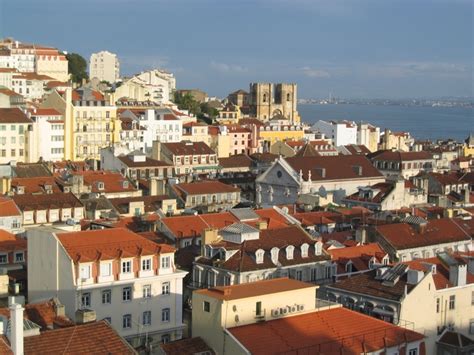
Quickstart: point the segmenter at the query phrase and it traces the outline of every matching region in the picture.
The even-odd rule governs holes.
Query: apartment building
[[[358,130],[357,125],[353,122],[342,120],[344,121],[328,121],[318,120],[312,127],[312,129],[319,132],[324,134],[328,138],[332,139],[333,146],[337,146],[353,144],[358,144]]]
[[[10,233],[16,234],[23,232],[22,225],[22,217],[21,212],[12,199],[8,197],[0,197],[0,230],[4,230]]]
[[[31,148],[29,158],[29,162],[36,162],[40,160],[53,162],[56,161],[62,161],[64,158],[64,147],[65,143],[64,139],[65,135],[64,125],[64,116],[58,111],[54,109],[34,109],[30,113],[30,117],[33,122],[31,136]]]
[[[323,301],[316,297],[317,286],[285,278],[280,278],[247,284],[218,287],[193,292],[192,309],[192,337],[201,337],[216,353],[251,354],[303,353],[314,354],[336,354],[342,352],[356,354],[368,352],[375,354],[424,354],[425,347],[423,334],[396,326],[341,307],[332,303]]]
[[[182,281],[186,273],[176,269],[174,265],[174,249],[167,245],[155,243],[124,228],[117,228],[69,233],[50,228],[38,228],[28,232],[28,250],[30,251],[28,261],[28,299],[33,301],[57,296],[65,306],[65,314],[73,318],[78,310],[92,310],[98,319],[106,319],[118,333],[136,345],[144,344],[146,340],[153,344],[181,339],[184,326],[182,320]],[[44,257],[54,251],[57,257],[48,259]]]
[[[431,153],[425,151],[415,152],[409,152],[386,150],[381,150],[368,155],[368,157],[376,168],[388,178],[395,179],[399,177],[406,179],[417,175],[422,172],[430,172],[435,170],[435,161],[433,158]]]
[[[116,54],[106,51],[102,51],[91,54],[89,64],[89,78],[97,78],[101,81],[106,81],[112,84],[120,80],[120,64]]]
[[[30,135],[33,122],[23,111],[18,108],[0,108],[0,164],[7,164],[12,161],[21,162],[29,162],[29,153],[31,140]]]
[[[11,86],[12,90],[24,96],[25,99],[33,101],[42,99],[45,93],[45,88],[48,82],[54,81],[54,78],[50,77],[46,75],[42,75],[35,73],[15,73],[12,78],[12,84]]]

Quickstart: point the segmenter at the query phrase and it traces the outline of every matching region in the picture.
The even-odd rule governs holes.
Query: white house
[[[30,143],[29,162],[36,162],[41,158],[45,161],[62,161],[64,158],[64,147],[65,143],[64,138],[64,117],[61,113],[54,109],[35,109],[31,112],[30,117],[33,122],[33,127],[30,136]]]
[[[27,236],[29,253],[28,262],[28,300],[33,302],[57,296],[64,305],[67,316],[74,318],[78,310],[90,310],[95,311],[97,319],[106,319],[119,334],[129,340],[135,339],[138,344],[146,338],[157,343],[181,339],[184,326],[182,319],[182,280],[187,273],[174,268],[174,248],[163,244],[157,244],[124,228],[118,228],[77,232],[65,232],[54,228],[41,227],[29,231]]]
[[[91,54],[89,64],[89,78],[97,78],[102,81],[106,81],[110,83],[114,83],[120,79],[120,66],[119,61],[116,54],[106,51],[99,51],[101,52]]]
[[[337,146],[353,144],[358,144],[358,138],[357,125],[353,122],[342,120],[344,121],[329,121],[319,120],[314,124],[312,128],[322,133],[328,138],[332,139],[333,145]]]

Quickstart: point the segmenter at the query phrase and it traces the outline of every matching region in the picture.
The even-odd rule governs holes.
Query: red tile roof
[[[17,93],[14,91],[7,88],[2,88],[4,87],[0,88],[0,94],[3,94],[11,97],[15,96],[20,97],[22,97],[22,95]]]
[[[474,220],[464,220],[456,218],[442,218],[438,219],[429,220],[424,230],[420,233],[413,227],[407,223],[400,223],[380,225],[375,228],[377,233],[385,240],[396,249],[400,250],[440,244],[446,243],[466,241],[471,240],[474,235]]]
[[[219,161],[219,165],[223,168],[227,169],[234,168],[249,168],[253,165],[253,161],[248,155],[244,154],[238,154],[240,155],[235,155],[225,158],[220,158]]]
[[[425,151],[413,152],[404,152],[388,150],[382,150],[370,154],[368,156],[371,160],[392,161],[396,161],[400,162],[407,161],[424,160],[428,160],[433,159],[431,154]]]
[[[167,149],[174,155],[179,155],[177,156],[186,155],[214,155],[216,154],[208,145],[203,142],[179,142],[175,143],[161,143]]]
[[[0,217],[21,216],[21,212],[20,211],[13,200],[9,198],[5,197],[0,197]]]
[[[151,168],[159,167],[163,167],[172,166],[172,164],[167,163],[163,161],[150,158],[146,157],[146,161],[139,161],[137,162],[132,159],[128,156],[119,156],[118,159],[123,162],[126,166],[133,168],[146,167],[153,167]]]
[[[16,177],[12,179],[11,184],[11,188],[16,188],[21,186],[24,187],[24,193],[38,194],[39,193],[46,193],[46,187],[47,185],[51,186],[51,190],[55,193],[62,192],[56,182],[55,177],[51,176],[45,176],[43,177],[19,178]]]
[[[160,345],[161,348],[165,355],[190,355],[201,354],[214,355],[215,353],[205,342],[202,338],[198,337],[194,337],[180,340]]]
[[[31,115],[34,116],[62,116],[62,114],[60,112],[53,108],[38,108],[31,112]]]
[[[240,189],[223,183],[219,181],[197,181],[199,182],[188,183],[184,183],[176,184],[174,187],[184,192],[185,194],[190,195],[210,194],[219,193],[225,193],[240,192]]]
[[[151,255],[163,253],[172,253],[176,250],[169,245],[163,244],[157,244],[125,228],[107,228],[100,230],[95,230],[65,233],[58,233],[57,237],[71,258],[75,262],[87,262],[99,260],[109,260],[124,257],[133,257],[143,255]]]
[[[77,199],[73,193],[55,193],[51,194],[43,194],[35,195],[31,194],[15,195],[11,197],[15,202],[15,203],[22,212],[27,211],[39,210],[56,209],[62,208],[83,207],[83,204]]]
[[[88,171],[84,171],[74,172],[74,174],[82,175],[84,178],[84,184],[91,187],[91,191],[97,193],[103,192],[106,193],[123,192],[127,192],[136,191],[137,189],[130,181],[127,187],[124,187],[124,182],[129,181],[118,172],[106,171],[94,171],[90,170]],[[104,188],[100,190],[98,185],[99,181],[104,183]]]
[[[303,226],[326,225],[335,223],[341,219],[339,214],[334,212],[326,211],[318,211],[314,212],[302,212],[293,214],[292,216],[301,222]]]
[[[4,252],[25,251],[27,248],[27,240],[23,238],[17,237],[15,235],[8,232],[2,229],[0,229],[0,251]]]
[[[307,288],[315,288],[316,286],[312,284],[288,278],[278,278],[274,279],[266,280],[229,286],[220,286],[212,288],[195,291],[195,293],[204,295],[221,300],[231,300],[247,298],[277,293],[284,292]]]
[[[424,336],[416,332],[398,327],[394,325],[357,312],[340,307],[332,309],[320,311],[237,327],[227,329],[248,350],[253,354],[299,353],[310,354],[356,354],[383,351],[388,347],[403,346],[408,342],[413,342],[423,340]]]
[[[298,174],[302,170],[303,179],[307,181],[308,179],[308,172],[311,171],[311,181],[330,180],[341,180],[369,178],[381,178],[383,176],[372,164],[368,159],[363,156],[355,155],[340,155],[338,156],[301,157],[293,157],[285,159]],[[360,167],[360,176],[356,167]],[[324,170],[324,178],[323,175],[323,168]]]
[[[5,123],[9,123],[28,124],[33,122],[23,111],[18,108],[0,108],[0,123],[5,124]]]
[[[51,330],[36,336],[24,337],[24,350],[25,354],[86,354],[101,354],[105,355],[116,354],[136,354],[132,347],[122,338],[116,332],[107,321],[99,321],[66,328]]]

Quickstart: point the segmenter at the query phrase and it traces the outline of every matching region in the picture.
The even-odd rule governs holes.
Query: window
[[[143,271],[147,271],[151,270],[151,261],[153,260],[149,259],[143,259],[142,262],[142,269]]]
[[[312,268],[311,271],[310,281],[316,281],[317,279],[317,270],[316,268]]]
[[[449,309],[451,310],[455,309],[455,295],[451,295],[449,299]]]
[[[286,248],[286,256],[287,260],[292,260],[293,258],[294,246],[290,245]]]
[[[301,281],[302,279],[303,272],[301,270],[297,270],[296,273],[295,277],[297,281],[298,280]]]
[[[150,326],[151,324],[151,311],[144,311],[143,314],[142,320],[142,324],[145,326]]]
[[[131,287],[124,287],[122,290],[122,299],[124,302],[128,302],[131,301],[132,297],[132,292]]]
[[[304,257],[308,257],[308,251],[309,245],[306,243],[305,243],[301,245],[301,256]]]
[[[152,294],[152,292],[151,285],[144,285],[142,290],[143,292],[143,298],[151,298]]]
[[[437,298],[436,301],[436,313],[439,313],[440,311],[440,298]]]
[[[204,312],[210,312],[210,303],[208,301],[204,301],[203,304],[203,308]]]
[[[131,261],[123,261],[122,264],[122,273],[131,273]]]
[[[162,285],[162,294],[165,295],[169,295],[170,293],[170,282],[163,282]]]
[[[132,324],[131,319],[131,315],[129,314],[127,314],[123,316],[123,318],[122,325],[123,329],[130,329]]]
[[[90,307],[91,305],[91,294],[89,293],[83,293],[81,296],[81,303],[82,307]]]
[[[83,279],[89,279],[90,277],[90,269],[91,271],[90,265],[81,265],[80,268],[80,278]]]
[[[111,290],[109,289],[102,291],[102,304],[111,304]]]
[[[161,267],[164,268],[169,268],[170,266],[170,257],[168,256],[166,257],[162,257],[161,260]]]
[[[412,349],[410,349],[408,353],[408,355],[418,355],[418,349],[416,348]]]
[[[100,266],[100,276],[111,276],[112,263],[101,263]]]
[[[0,264],[4,264],[8,263],[8,258],[7,254],[0,254]]]
[[[260,249],[258,249],[255,254],[256,256],[256,263],[259,264],[263,263],[264,259],[264,252],[265,254],[264,250]]]
[[[164,345],[165,344],[170,342],[170,336],[169,334],[165,334],[161,336],[161,341]]]
[[[169,322],[170,320],[170,309],[168,308],[164,308],[166,309],[162,309],[162,322]]]
[[[24,262],[24,253],[22,252],[16,252],[15,255],[15,262],[18,263]]]

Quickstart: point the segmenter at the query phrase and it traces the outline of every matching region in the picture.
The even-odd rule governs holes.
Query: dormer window
[[[287,260],[292,260],[294,255],[294,246],[290,245],[286,248],[286,256]]]
[[[80,278],[83,279],[89,279],[91,275],[91,265],[81,265],[80,268]]]
[[[105,188],[105,184],[102,182],[98,182],[97,185],[99,190],[103,190]]]
[[[351,266],[353,266],[351,261],[350,261],[346,264],[345,268],[347,273],[351,273],[353,271],[353,267]]]
[[[301,245],[301,256],[304,258],[308,257],[308,253],[309,245],[306,243],[305,243]]]
[[[279,249],[276,247],[275,247],[271,249],[271,256],[272,262],[276,265],[278,262],[279,253]]]
[[[322,253],[322,244],[321,242],[317,242],[315,245],[315,255],[321,255]]]
[[[129,260],[127,261],[122,261],[122,269],[121,267],[122,273],[130,273],[132,272],[132,268],[131,261]]]
[[[375,258],[371,258],[369,261],[369,269],[373,269],[374,267],[374,262],[375,264],[374,259]]]
[[[264,255],[265,252],[263,251],[265,250],[259,249],[255,252],[256,258],[256,262],[257,264],[261,264],[263,263]]]

